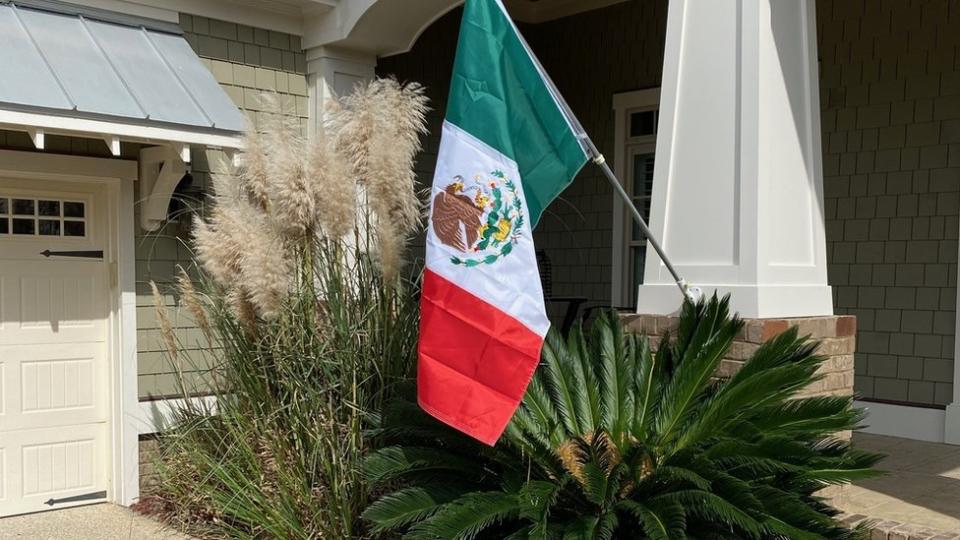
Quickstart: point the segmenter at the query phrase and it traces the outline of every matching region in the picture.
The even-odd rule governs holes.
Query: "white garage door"
[[[108,269],[102,250],[108,249],[105,190],[96,185],[0,179],[0,516],[67,507],[105,499],[109,481],[109,348],[108,344],[110,300]]]

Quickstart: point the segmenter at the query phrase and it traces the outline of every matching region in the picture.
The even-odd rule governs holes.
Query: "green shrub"
[[[508,538],[512,539],[709,538],[853,538],[863,531],[848,531],[834,521],[835,511],[816,495],[821,488],[870,476],[877,458],[830,436],[856,427],[863,413],[852,407],[852,397],[797,398],[798,392],[817,379],[816,370],[824,359],[814,354],[815,345],[790,330],[762,345],[730,380],[717,380],[713,375],[743,323],[728,316],[728,301],[714,298],[707,303],[685,305],[676,335],[664,337],[659,351],[652,352],[647,339],[624,332],[619,319],[606,315],[595,322],[588,340],[576,329],[565,342],[555,333],[548,334],[540,366],[519,409],[498,446],[486,448],[421,415],[414,404],[399,402],[390,407],[379,435],[387,445],[366,459],[365,474],[382,496],[363,513],[378,531],[400,531],[409,539]]]
[[[404,87],[392,81],[377,81],[333,106],[325,135],[308,142],[280,111],[265,118],[264,132],[247,132],[242,167],[218,173],[207,219],[197,218],[194,247],[205,277],[198,286],[183,272],[179,287],[180,303],[204,335],[200,349],[212,367],[201,385],[216,397],[212,405],[187,400],[176,412],[176,423],[160,437],[159,482],[152,495],[167,520],[198,536],[269,539],[359,538],[365,535],[360,513],[369,500],[359,466],[368,446],[363,431],[372,426],[396,383],[411,376],[419,321],[415,279],[403,276],[400,261],[406,239],[419,223],[412,165],[424,124],[425,98],[417,85]],[[191,368],[182,343],[178,342],[160,297],[158,314],[171,362],[180,373]],[[184,398],[196,393],[197,387],[184,383]]]

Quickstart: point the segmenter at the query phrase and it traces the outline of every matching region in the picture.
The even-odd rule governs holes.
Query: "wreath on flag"
[[[524,220],[521,198],[516,183],[500,170],[495,170],[486,175],[476,174],[469,184],[459,175],[434,197],[431,219],[434,233],[443,244],[460,252],[465,256],[454,256],[449,259],[452,264],[470,267],[494,263],[510,254],[520,239]]]

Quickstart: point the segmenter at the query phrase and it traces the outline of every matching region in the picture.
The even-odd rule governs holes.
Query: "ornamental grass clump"
[[[596,321],[589,336],[575,329],[565,341],[551,330],[543,347],[542,362],[499,444],[487,448],[422,414],[412,402],[399,401],[388,407],[380,435],[386,445],[367,458],[364,473],[381,496],[363,514],[377,531],[413,540],[526,539],[788,539],[863,538],[864,529],[849,530],[834,519],[838,512],[817,494],[825,487],[872,476],[879,456],[857,450],[836,435],[858,427],[864,412],[853,407],[853,396],[802,397],[801,390],[820,378],[816,370],[826,360],[815,354],[816,345],[790,329],[760,347],[729,380],[717,380],[714,374],[743,324],[728,315],[728,301],[714,298],[708,302],[684,307],[676,335],[663,337],[659,351],[653,352],[646,338],[625,332],[618,318],[605,316]]]
[[[397,382],[412,375],[418,319],[415,280],[403,274],[402,256],[406,240],[419,228],[418,201],[413,185],[413,162],[425,124],[426,101],[421,86],[378,79],[330,107],[325,131],[309,139],[301,135],[299,123],[274,99],[258,130],[249,128],[238,168],[224,163],[216,176],[206,216],[196,216],[193,246],[201,277],[194,281],[182,273],[177,291],[184,313],[195,322],[202,344],[175,343],[170,323],[162,331],[178,373],[190,372],[185,351],[196,364],[211,364],[200,384],[182,383],[184,396],[203,390],[217,399],[187,402],[176,412],[176,424],[162,435],[154,502],[171,522],[199,537],[306,539],[311,538],[348,539],[366,535],[359,516],[369,499],[359,466],[369,441],[364,437]],[[168,321],[162,296],[160,321]]]

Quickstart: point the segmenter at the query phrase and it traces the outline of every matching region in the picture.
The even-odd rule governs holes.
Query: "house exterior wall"
[[[820,67],[827,255],[836,314],[859,317],[855,391],[866,398],[938,405],[951,402],[952,389],[960,194],[960,37],[960,12],[945,0],[889,1],[817,0]],[[521,29],[599,149],[611,159],[615,150],[612,102],[614,93],[660,86],[667,2],[658,0],[625,3]],[[583,296],[609,306],[612,250],[612,190],[589,164],[560,199],[549,207],[535,234],[538,249],[545,249],[552,262],[554,295]],[[431,135],[419,165],[422,183],[430,184],[456,40],[460,10],[453,11],[426,30],[409,54],[380,59],[377,73],[425,83],[432,99]]]
[[[830,283],[834,288],[836,313],[857,315],[860,329],[856,362],[856,392],[867,398],[944,405],[952,401],[960,191],[960,66],[955,55],[960,41],[960,12],[946,0],[884,1],[819,0],[817,5],[821,81],[825,203]]]
[[[185,33],[185,38],[237,106],[245,111],[253,124],[258,124],[263,113],[259,97],[263,93],[277,93],[284,111],[299,118],[304,134],[307,122],[307,104],[306,63],[299,36],[290,35],[181,13],[180,24]],[[177,373],[165,354],[149,284],[152,279],[160,285],[179,339],[185,350],[181,363],[187,387],[202,393],[204,378],[196,372],[205,368],[211,359],[195,352],[204,342],[202,334],[185,311],[180,309],[172,284],[179,265],[193,274],[189,244],[192,215],[184,215],[181,219],[169,222],[161,230],[150,232],[138,231],[136,259],[139,383],[140,399],[147,399],[180,395]],[[193,148],[192,185],[182,197],[186,206],[200,208],[211,186],[211,172],[223,155],[218,151]]]

